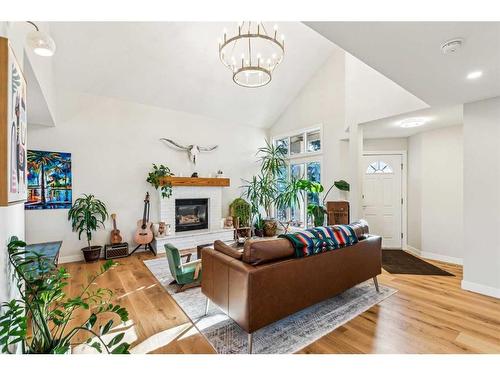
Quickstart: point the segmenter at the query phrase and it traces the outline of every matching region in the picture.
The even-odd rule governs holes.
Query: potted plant
[[[63,268],[57,269],[55,265],[39,254],[25,251],[25,243],[14,237],[8,244],[8,258],[13,270],[13,275],[21,297],[2,304],[0,319],[0,350],[3,354],[16,352],[16,344],[23,354],[65,354],[71,352],[71,347],[81,342],[76,342],[77,334],[84,335],[84,343],[101,352],[116,354],[129,353],[129,343],[123,342],[124,332],[116,332],[117,326],[112,318],[99,326],[99,323],[106,314],[108,320],[110,314],[117,316],[122,323],[128,321],[128,313],[126,309],[110,302],[113,294],[111,290],[96,287],[95,283],[98,278],[117,264],[110,260],[105,262],[97,273],[90,278],[88,283],[77,296],[69,297],[65,294],[65,287],[70,276]],[[81,323],[76,323],[76,318],[80,319],[86,312],[89,316]]]
[[[300,202],[304,201],[305,195],[312,196],[318,196],[324,189],[320,183],[302,179],[296,179],[292,178],[290,182],[286,184],[284,188],[277,197],[276,202],[278,208],[296,207],[300,206]],[[314,226],[321,226],[324,224],[326,211],[323,205],[312,201],[308,204],[307,213],[312,219]]]
[[[254,223],[254,232],[255,236],[259,237],[263,237],[264,235],[264,220],[263,220],[261,215],[259,214],[257,214],[256,219]]]
[[[157,190],[160,188],[162,198],[169,198],[172,194],[172,186],[170,182],[162,181],[164,177],[169,177],[174,175],[167,166],[161,165],[157,166],[157,165],[153,163],[153,167],[152,171],[150,171],[146,180],[149,183]]]
[[[82,249],[86,263],[98,260],[100,256],[102,247],[100,246],[92,246],[92,232],[101,227],[104,228],[104,222],[108,216],[107,210],[105,204],[101,201],[97,199],[91,194],[84,194],[75,201],[68,213],[68,221],[71,221],[73,231],[78,232],[78,237],[80,241],[83,233],[85,233],[88,246],[83,248]]]
[[[266,141],[266,145],[258,149],[257,156],[259,156],[261,165],[260,174],[256,179],[257,189],[260,204],[264,209],[266,216],[264,220],[264,235],[268,237],[276,235],[277,227],[277,222],[272,216],[273,208],[279,193],[278,188],[278,184],[283,173],[286,168],[286,163],[285,159],[286,153],[286,149],[281,145],[277,146]]]
[[[236,198],[229,206],[230,210],[230,214],[233,218],[235,224],[235,228],[242,227],[247,227],[250,225],[251,211],[251,205],[247,201],[242,198]]]
[[[334,184],[329,188],[324,196],[323,203],[324,206],[325,202],[325,201],[327,197],[331,190],[335,187],[344,194],[350,191],[350,184],[344,180],[337,180],[339,181],[334,181]]]

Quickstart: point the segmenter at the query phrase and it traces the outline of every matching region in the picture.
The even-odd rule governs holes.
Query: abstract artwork
[[[71,153],[69,153],[28,150],[27,156],[28,166],[28,198],[25,204],[25,209],[70,209],[72,202],[72,186],[71,163]]]
[[[23,74],[12,50],[8,42],[5,38],[1,38],[0,43],[1,70],[7,74],[0,74],[2,87],[0,94],[1,101],[6,103],[6,117],[0,120],[0,138],[1,148],[0,163],[8,167],[0,174],[0,204],[3,205],[19,201],[26,200],[27,194],[27,166],[26,162],[27,152],[27,126],[26,83]]]

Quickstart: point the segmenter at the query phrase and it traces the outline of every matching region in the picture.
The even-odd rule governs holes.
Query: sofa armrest
[[[214,249],[218,251],[235,259],[242,259],[242,254],[243,253],[219,240],[214,241]]]
[[[256,271],[256,267],[247,264],[214,249],[204,248],[202,251],[202,261],[203,273],[201,285],[203,294],[240,325],[244,329],[248,331],[249,327],[250,296],[251,290],[251,277]]]

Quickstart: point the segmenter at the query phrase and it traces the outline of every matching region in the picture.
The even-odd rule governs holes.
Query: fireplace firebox
[[[204,229],[208,229],[208,199],[175,199],[175,231],[180,232]]]

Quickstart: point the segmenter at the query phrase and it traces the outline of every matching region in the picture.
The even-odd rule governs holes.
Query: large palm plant
[[[271,218],[272,214],[272,208],[275,203],[279,193],[278,186],[281,176],[286,167],[286,162],[285,158],[286,154],[286,149],[281,145],[276,145],[269,143],[266,139],[266,145],[258,149],[257,154],[260,158],[261,168],[260,174],[257,178],[258,188],[258,192],[260,196],[260,203],[264,208],[267,218]]]

